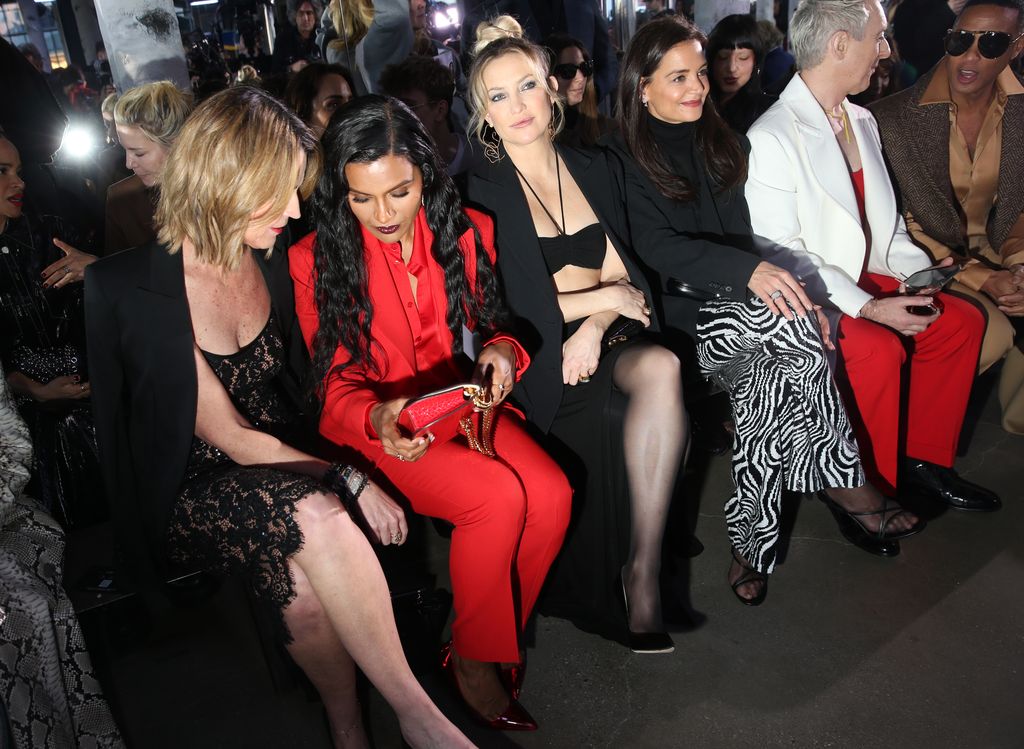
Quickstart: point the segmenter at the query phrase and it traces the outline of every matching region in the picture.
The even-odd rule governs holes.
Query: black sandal
[[[898,555],[900,550],[898,541],[921,532],[928,524],[922,519],[909,529],[903,531],[885,532],[892,520],[907,512],[900,504],[886,498],[883,508],[867,511],[848,511],[830,498],[824,490],[816,494],[833,514],[844,537],[856,546],[876,555],[889,557]],[[859,519],[871,516],[881,516],[883,520],[876,531],[869,530]],[[894,514],[886,517],[889,512]]]
[[[733,559],[744,571],[731,585],[733,593],[740,602],[748,606],[759,606],[766,599],[768,583],[768,575],[753,568],[736,554],[734,547],[731,551]],[[754,598],[746,598],[738,593],[739,586],[750,583],[763,583],[759,592]]]

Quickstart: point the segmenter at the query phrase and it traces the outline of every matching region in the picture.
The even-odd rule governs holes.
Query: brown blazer
[[[911,214],[929,236],[951,248],[965,245],[964,230],[953,191],[949,171],[949,115],[947,106],[933,105],[923,106],[919,103],[934,74],[934,68],[912,87],[868,106],[878,122],[884,152],[900,194],[902,211]],[[988,221],[987,233],[990,245],[998,252],[1010,231],[1024,211],[1024,96],[1009,96],[1004,114],[997,201]]]
[[[154,225],[154,218],[157,196],[157,188],[147,188],[135,174],[108,187],[107,193],[105,219],[105,235],[103,256],[107,256],[122,250],[149,244],[156,239],[157,231]]]

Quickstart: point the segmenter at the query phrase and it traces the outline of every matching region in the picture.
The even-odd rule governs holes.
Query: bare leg
[[[335,632],[328,617],[305,575],[297,565],[291,564],[291,572],[294,580],[296,597],[284,611],[284,618],[293,639],[287,648],[291,656],[302,669],[318,691],[328,716],[335,749],[367,749],[369,745],[362,723],[360,707],[357,696],[354,663]]]
[[[304,537],[304,545],[291,559],[304,574],[333,627],[338,640],[396,712],[404,738],[416,749],[474,746],[441,713],[420,686],[409,668],[396,630],[386,581],[370,544],[333,495],[318,494],[305,497],[296,506],[295,516]]]
[[[630,552],[622,572],[629,604],[629,629],[635,633],[664,631],[660,591],[660,576],[663,538],[676,477],[688,440],[687,419],[682,400],[679,361],[670,351],[659,346],[636,343],[618,357],[613,375],[614,384],[628,396],[623,435],[625,459],[630,490],[631,525]]]

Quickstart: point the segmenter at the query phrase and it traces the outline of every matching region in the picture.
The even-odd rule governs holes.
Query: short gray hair
[[[795,57],[797,68],[801,70],[812,68],[820,64],[825,58],[828,42],[836,32],[845,31],[858,41],[864,39],[869,13],[867,3],[874,0],[801,0],[790,22],[791,50]]]

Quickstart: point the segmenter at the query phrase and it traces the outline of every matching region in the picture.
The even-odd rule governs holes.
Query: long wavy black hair
[[[462,209],[460,196],[421,121],[399,100],[376,94],[354,99],[336,112],[321,140],[325,164],[311,202],[311,217],[317,233],[314,246],[315,294],[320,324],[313,342],[313,373],[318,393],[322,398],[327,375],[339,373],[350,366],[381,374],[372,350],[371,327],[374,305],[369,297],[365,253],[359,221],[349,209],[345,167],[351,163],[368,164],[390,155],[407,158],[422,173],[422,195],[427,222],[434,235],[430,256],[443,268],[448,309],[446,322],[453,338],[452,354],[462,353],[462,327],[472,321],[485,337],[505,324],[505,310],[495,272],[477,230]],[[476,246],[476,289],[471,289],[458,239],[471,230]],[[339,346],[346,348],[350,361],[331,371],[331,362]]]
[[[676,45],[695,40],[706,48],[707,40],[700,30],[682,16],[671,15],[656,19],[642,26],[631,40],[625,53],[618,91],[617,112],[621,133],[632,156],[662,194],[671,199],[686,202],[696,199],[699,188],[672,171],[669,160],[657,143],[648,120],[648,114],[641,101],[641,92],[668,52]],[[726,190],[745,182],[747,161],[739,140],[717,111],[710,96],[705,101],[702,115],[697,123],[695,138],[713,182],[719,190]]]

